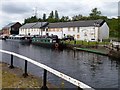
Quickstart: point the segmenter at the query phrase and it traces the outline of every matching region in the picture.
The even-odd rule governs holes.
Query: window
[[[75,31],[75,27],[73,27],[73,31]]]
[[[11,29],[14,30],[14,28]]]
[[[50,42],[50,40],[47,41]]]
[[[56,28],[57,32],[59,32],[59,28]]]
[[[44,31],[45,31],[45,29],[41,29]]]
[[[62,28],[60,28],[59,31],[62,31]]]
[[[52,27],[50,30],[51,31],[53,31]]]
[[[55,31],[54,27],[53,30],[54,31]]]
[[[70,31],[70,27],[68,27],[68,31]]]
[[[51,31],[51,29],[48,29],[48,31]]]
[[[78,26],[77,28],[77,32],[79,33],[80,32],[80,28]]]
[[[77,38],[80,38],[80,35],[77,35]]]
[[[91,35],[94,35],[94,33],[91,33]]]

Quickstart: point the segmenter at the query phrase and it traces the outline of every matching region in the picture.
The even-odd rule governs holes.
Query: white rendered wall
[[[35,28],[32,28],[28,29],[19,29],[19,34],[22,35],[29,35],[27,34],[34,35],[41,35],[41,29]]]
[[[102,39],[108,39],[109,37],[109,28],[106,22],[99,28],[99,37],[100,41]]]
[[[73,31],[73,27],[70,27],[68,31],[68,28],[63,28],[63,37],[65,33],[65,36],[69,35],[74,36],[74,37],[76,40],[80,40],[80,38],[77,38],[77,35],[81,36],[80,35],[80,28],[78,33],[78,27],[74,27],[74,29]]]

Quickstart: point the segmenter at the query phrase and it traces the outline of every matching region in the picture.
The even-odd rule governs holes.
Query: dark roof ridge
[[[12,22],[8,24],[3,27],[2,29],[5,29],[10,27],[17,23],[20,23],[18,22]]]
[[[66,23],[77,22],[82,22],[91,21],[95,21],[104,20],[102,19],[97,19],[95,20],[83,20],[75,21],[63,22],[54,22],[57,23]]]
[[[49,23],[48,27],[54,28],[57,27],[55,28],[60,27],[82,27],[95,26],[102,26],[104,24],[105,20],[101,19],[96,19],[98,20],[81,20],[77,21],[65,22]]]

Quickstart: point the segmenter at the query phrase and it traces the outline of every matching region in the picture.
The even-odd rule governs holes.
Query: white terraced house
[[[28,23],[24,25],[19,28],[19,35],[46,35],[46,33],[44,32],[47,32],[43,30],[47,30],[44,28],[49,24],[46,22],[36,22],[34,23]]]
[[[33,24],[33,27],[32,25],[29,25],[33,23],[26,24],[20,28],[20,32],[19,34],[24,34],[24,35],[28,34],[33,35],[47,35],[45,34],[52,35],[56,35],[60,38],[64,38],[63,37],[68,35],[75,36],[73,37],[77,40],[95,41],[101,40],[102,42],[102,39],[108,39],[109,37],[109,28],[106,22],[104,21],[106,20],[102,20],[100,19],[98,20],[91,20],[81,21],[65,22],[53,23],[41,22],[42,24],[44,26],[40,26],[39,25],[42,25],[40,24],[37,26],[39,26],[39,27],[35,28]],[[23,28],[27,25],[32,27],[25,28],[27,29]],[[23,30],[22,32],[21,30],[22,28]],[[42,27],[42,29],[40,28]],[[32,30],[34,31],[31,31]]]

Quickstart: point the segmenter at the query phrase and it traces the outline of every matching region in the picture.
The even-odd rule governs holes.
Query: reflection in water
[[[15,42],[3,41],[2,43],[3,47],[1,47],[5,50],[13,51],[17,53],[21,54],[35,60],[39,62],[47,65],[52,68],[62,72],[74,78],[84,82],[85,83],[95,88],[118,88],[118,76],[120,64],[119,62],[111,58],[104,56],[98,55],[96,54],[79,51],[65,50],[62,51],[49,49],[40,47],[39,46],[29,45],[25,45]],[[76,87],[59,78],[52,74],[48,73],[48,80],[56,85],[61,86],[63,82],[64,83],[64,87]],[[28,66],[28,71],[37,76],[42,76],[43,72],[44,71],[40,68],[39,68],[36,66],[29,63]],[[17,58],[15,58],[14,64],[19,67],[23,68],[24,63],[23,60],[21,60]],[[1,60],[4,60],[9,63],[9,55],[7,55],[3,54],[3,59]]]

